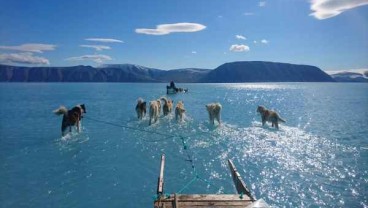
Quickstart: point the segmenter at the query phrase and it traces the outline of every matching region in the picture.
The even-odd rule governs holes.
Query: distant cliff
[[[252,61],[246,62],[237,62],[227,63],[220,66],[209,73],[202,81],[207,82],[214,82],[218,83],[221,82],[225,83],[240,82],[332,82],[334,81],[330,76],[320,69],[314,66],[304,65],[300,65],[281,63],[270,62]]]
[[[363,82],[368,83],[368,71],[363,72],[365,73],[351,72],[342,72],[331,74],[330,75],[332,78],[338,82]]]
[[[0,65],[0,81],[4,82],[157,82],[158,80],[154,79],[155,75],[159,76],[159,75],[162,70],[152,69],[135,65],[126,64],[124,65],[113,65],[108,67],[96,68],[89,66],[58,67],[23,67]]]
[[[89,66],[55,67],[22,67],[16,66],[0,65],[0,81],[3,82],[168,82],[172,80],[178,82],[215,82],[219,83],[244,82],[330,82],[334,81],[331,77],[317,67],[305,65],[300,65],[281,63],[254,61],[249,62],[237,62],[227,63],[220,66],[213,70],[190,68],[185,69],[165,70],[155,69],[137,65],[129,64],[119,64],[107,65],[97,68]]]

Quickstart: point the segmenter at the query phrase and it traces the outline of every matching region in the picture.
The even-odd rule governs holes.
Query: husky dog
[[[157,100],[153,100],[155,101],[150,101],[149,106],[149,125],[153,124],[152,123],[152,122],[156,122],[158,119],[160,112],[160,108],[161,106],[159,101]]]
[[[222,107],[220,103],[211,103],[206,105],[206,108],[209,114],[209,119],[211,124],[214,125],[215,123],[214,124],[215,118],[219,124],[220,126],[221,124],[221,111]]]
[[[287,122],[281,118],[278,114],[277,112],[270,110],[267,109],[263,106],[258,106],[257,111],[258,112],[261,114],[262,124],[264,126],[267,120],[268,121],[272,123],[272,127],[274,127],[275,126],[278,130],[279,128],[278,122]]]
[[[158,99],[156,100],[158,107],[158,116],[160,116],[161,112],[161,103],[160,99]]]
[[[142,120],[146,113],[146,102],[141,98],[139,98],[137,102],[137,104],[135,108],[137,115],[138,119],[141,120]]]
[[[70,110],[69,111],[66,107],[62,106],[57,109],[53,111],[56,115],[63,115],[62,126],[61,124],[62,137],[63,135],[64,137],[66,128],[69,127],[69,132],[71,132],[71,127],[75,125],[77,126],[77,131],[80,132],[80,121],[83,117],[83,114],[86,113],[86,109],[84,104],[82,104],[74,107]]]
[[[163,97],[160,99],[164,102],[163,107],[163,115],[165,116],[169,114],[170,113],[171,113],[173,106],[173,101],[171,100],[166,99],[168,98]]]
[[[179,119],[181,121],[183,120],[184,112],[185,114],[184,103],[181,101],[179,101],[176,106],[175,111],[175,117],[177,121]]]

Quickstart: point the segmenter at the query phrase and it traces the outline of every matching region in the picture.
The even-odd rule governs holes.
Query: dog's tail
[[[165,105],[166,103],[167,105],[168,101],[166,97],[164,97],[159,98],[164,101]]]
[[[67,114],[68,110],[65,106],[60,106],[59,108],[53,111],[53,113],[55,113],[57,115],[62,115],[63,113],[63,115]]]
[[[287,122],[279,116],[278,117],[278,121],[285,122],[283,123]]]

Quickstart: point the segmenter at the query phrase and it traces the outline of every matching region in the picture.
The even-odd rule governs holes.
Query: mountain
[[[106,74],[107,80],[105,81],[110,82],[159,82],[158,76],[159,78],[165,71],[157,69],[150,68],[138,65],[130,64],[111,64],[109,65],[105,65],[99,68],[96,68],[97,71],[102,71]]]
[[[62,67],[22,67],[14,66],[0,65],[0,81],[4,82],[70,82],[87,81],[91,79],[95,72],[93,67],[87,66]]]
[[[216,83],[221,82],[225,83],[238,82],[333,82],[334,80],[327,74],[320,69],[314,66],[304,65],[299,65],[283,63],[268,62],[256,61],[248,61],[244,62],[238,62],[226,63],[218,67],[209,73],[202,81],[205,82],[214,82]]]
[[[55,67],[22,67],[16,66],[0,65],[0,82],[168,82],[172,80],[176,82],[225,82],[223,83],[237,82],[330,82],[334,81],[331,77],[315,66],[268,62],[254,61],[248,61],[246,62],[237,62],[227,63],[220,66],[213,70],[205,69],[192,68],[169,70],[168,71],[130,64],[118,64],[104,65],[97,68],[89,66]]]
[[[4,82],[159,82],[154,77],[159,75],[163,70],[152,69],[135,65],[125,64],[127,65],[117,65],[105,66],[100,68],[96,68],[89,66],[58,67],[23,67],[0,65],[0,81]]]
[[[206,69],[191,68],[188,68],[184,69],[178,69],[165,71],[165,73],[161,75],[161,77],[159,79],[164,82],[167,82],[172,80],[176,82],[189,83],[195,83],[199,82],[203,79],[205,79],[206,75],[212,70]]]
[[[340,82],[368,82],[368,71],[363,72],[365,73],[353,72],[341,72],[330,74],[330,75],[335,81]]]

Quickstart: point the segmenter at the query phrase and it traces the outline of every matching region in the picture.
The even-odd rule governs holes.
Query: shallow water
[[[177,123],[172,115],[160,118],[158,123],[148,127],[148,117],[141,121],[137,121],[134,109],[137,98],[141,97],[148,101],[165,95],[165,84],[99,83],[63,83],[48,83],[9,84],[1,83],[0,89],[0,205],[4,207],[151,207],[155,194],[161,153],[166,153],[165,193],[235,193],[226,160],[231,158],[256,198],[262,198],[274,207],[368,207],[368,84],[310,83],[203,84],[180,84],[180,87],[189,88],[189,93],[169,96],[176,102],[183,99],[186,110],[185,122]],[[60,136],[61,117],[56,116],[51,112],[62,104],[70,108],[79,103],[86,103],[87,113],[82,122],[82,132]],[[287,122],[280,124],[280,131],[269,126],[262,127],[259,115],[255,112],[258,104],[277,110]],[[222,105],[222,125],[213,127],[209,124],[205,104],[219,101]]]

